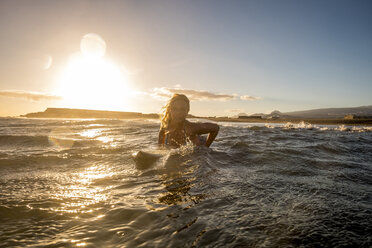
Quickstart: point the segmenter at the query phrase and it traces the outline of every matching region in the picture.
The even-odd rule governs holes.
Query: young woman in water
[[[203,146],[209,147],[217,136],[219,129],[219,125],[212,123],[197,123],[189,122],[186,118],[188,113],[190,109],[190,104],[189,100],[185,95],[181,94],[174,94],[164,108],[164,112],[161,121],[161,125],[159,133],[159,137],[158,141],[159,145],[167,145],[171,147],[178,147],[185,144],[189,141],[198,146]],[[208,134],[206,140],[203,140],[202,134]]]

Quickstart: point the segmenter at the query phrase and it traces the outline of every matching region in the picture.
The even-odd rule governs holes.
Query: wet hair
[[[182,94],[174,94],[164,107],[162,108],[161,121],[161,129],[167,129],[170,121],[170,109],[174,102],[178,101],[182,101],[186,103],[187,105],[187,111],[191,110],[190,109],[190,102],[186,95]]]

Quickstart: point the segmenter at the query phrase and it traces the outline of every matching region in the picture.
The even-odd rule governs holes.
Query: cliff
[[[117,119],[140,118],[159,118],[157,114],[144,114],[137,112],[126,112],[114,111],[92,110],[80,109],[58,108],[48,108],[43,112],[29,113],[25,115],[21,115],[21,117],[32,118],[84,118],[82,119],[89,118],[100,118]]]

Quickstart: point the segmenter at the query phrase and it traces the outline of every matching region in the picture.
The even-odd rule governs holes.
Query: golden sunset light
[[[75,0],[71,1],[31,0],[0,0],[0,247],[227,247],[372,247],[371,223],[372,215],[372,69],[372,1],[329,0],[325,1],[271,0],[200,1],[180,0]]]
[[[55,94],[63,97],[64,106],[76,108],[111,110],[126,110],[130,109],[130,104],[129,99],[132,91],[130,83],[128,78],[124,71],[117,65],[104,57],[106,46],[105,41],[99,36],[95,34],[88,34],[83,36],[81,43],[81,52],[71,56],[66,66],[62,71],[61,75],[58,80]]]

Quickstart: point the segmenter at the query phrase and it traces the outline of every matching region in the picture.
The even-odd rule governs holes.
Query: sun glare
[[[104,58],[103,57],[106,46],[102,38],[88,34],[83,37],[81,43],[81,48],[82,52],[72,57],[68,63],[61,76],[56,90],[58,95],[62,96],[66,107],[103,110],[126,110],[130,109],[129,102],[130,93],[132,92],[129,81],[126,75],[122,72],[118,66]]]

